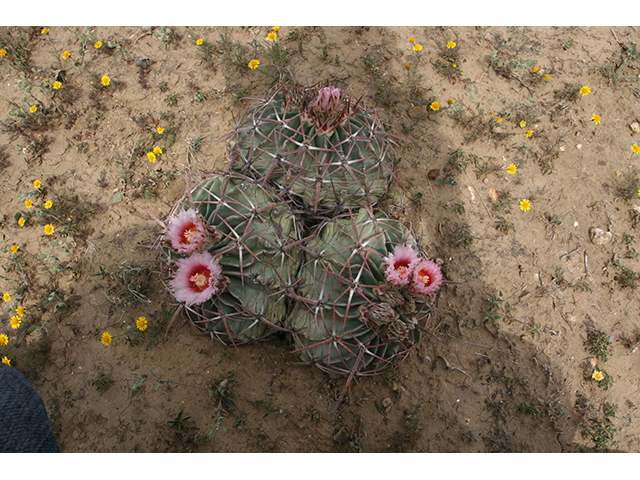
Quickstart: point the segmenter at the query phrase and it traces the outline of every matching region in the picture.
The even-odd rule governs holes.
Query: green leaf
[[[123,196],[122,192],[116,192],[112,197],[111,201],[112,201],[113,204],[121,202],[123,200]]]

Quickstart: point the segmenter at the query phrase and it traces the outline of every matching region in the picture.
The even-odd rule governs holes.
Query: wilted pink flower
[[[384,259],[387,265],[385,272],[386,281],[398,286],[407,285],[409,282],[414,268],[420,261],[418,254],[412,247],[404,245],[400,245],[395,248],[394,252]]]
[[[173,216],[169,219],[166,234],[171,242],[173,248],[179,253],[190,253],[199,249],[204,245],[207,234],[206,228],[202,220],[194,209],[182,210],[177,216]]]
[[[216,257],[212,256],[208,251],[200,253],[194,253],[190,257],[178,260],[178,268],[173,279],[168,283],[176,300],[183,302],[188,306],[205,302],[218,293],[220,289],[222,276],[222,269]]]
[[[430,260],[423,260],[414,269],[412,277],[412,286],[414,293],[425,295],[436,291],[442,283],[442,274],[438,265]]]

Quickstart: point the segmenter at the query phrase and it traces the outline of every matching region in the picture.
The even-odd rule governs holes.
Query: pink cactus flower
[[[412,247],[404,245],[400,245],[395,248],[394,252],[384,259],[386,265],[385,276],[387,281],[397,286],[407,285],[411,279],[414,268],[420,261],[418,254]]]
[[[430,260],[422,260],[414,269],[412,276],[412,282],[411,286],[414,292],[419,295],[424,295],[429,294],[438,290],[442,283],[442,274],[438,265]]]
[[[336,87],[325,87],[319,90],[318,99],[318,105],[325,111],[333,109],[340,106],[342,93],[341,89]]]
[[[190,257],[178,260],[178,268],[173,279],[168,283],[176,300],[183,302],[188,306],[203,303],[219,293],[222,276],[222,269],[216,257],[212,256],[209,252],[193,253]]]
[[[201,248],[205,243],[207,236],[207,230],[202,220],[194,209],[190,209],[179,212],[177,216],[173,216],[169,219],[166,234],[177,253],[191,253]]]

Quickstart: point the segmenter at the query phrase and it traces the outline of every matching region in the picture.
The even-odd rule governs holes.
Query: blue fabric
[[[39,395],[22,375],[11,367],[0,363],[0,453],[54,453],[61,452],[51,429],[44,403]]]

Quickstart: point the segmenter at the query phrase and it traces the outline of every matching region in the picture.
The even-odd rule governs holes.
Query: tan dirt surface
[[[0,59],[0,191],[0,290],[12,298],[3,304],[0,332],[10,339],[0,350],[42,395],[61,449],[66,452],[558,452],[607,451],[640,452],[640,304],[637,288],[640,278],[640,207],[637,145],[640,116],[638,30],[631,27],[280,27],[277,44],[289,55],[276,71],[268,27],[53,27],[44,35],[39,27],[0,27],[0,47],[8,53]],[[298,365],[285,336],[235,348],[214,342],[179,315],[168,328],[176,307],[151,263],[143,263],[161,230],[153,215],[163,220],[186,189],[186,179],[226,169],[225,144],[218,139],[231,130],[255,97],[266,97],[289,69],[300,82],[330,81],[377,110],[389,132],[402,138],[394,148],[399,180],[381,206],[421,236],[422,248],[442,263],[445,280],[430,331],[395,372],[354,379],[344,403],[336,404],[347,379],[328,376],[315,367]],[[19,329],[9,324],[18,304],[27,309]],[[139,315],[148,318],[149,329],[138,333],[135,323]],[[153,164],[145,154],[156,145],[164,151]],[[110,346],[100,343],[105,330],[114,336]],[[255,71],[246,66],[253,57],[262,63]],[[528,212],[519,208],[522,199],[531,201]],[[46,223],[55,226],[53,235],[45,235]]]

